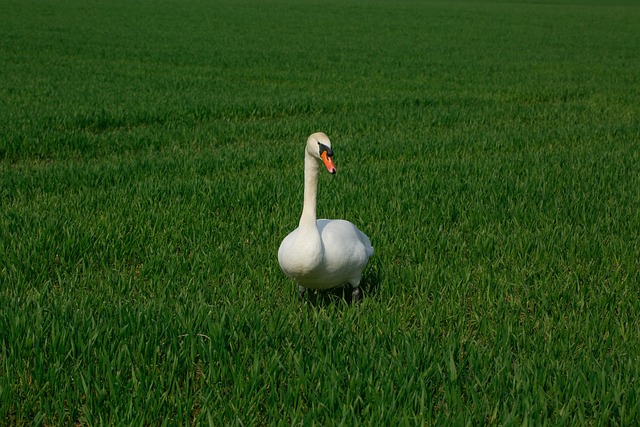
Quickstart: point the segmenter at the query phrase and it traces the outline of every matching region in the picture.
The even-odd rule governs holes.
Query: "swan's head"
[[[306,149],[308,154],[322,162],[331,174],[336,174],[336,168],[333,162],[333,152],[331,146],[331,142],[326,134],[318,132],[309,136]]]

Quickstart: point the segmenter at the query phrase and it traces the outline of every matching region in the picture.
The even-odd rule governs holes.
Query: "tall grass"
[[[0,416],[5,425],[273,424],[370,425],[463,424],[631,424],[639,415],[640,240],[639,103],[640,8],[632,1],[610,4],[573,0],[542,3],[466,1],[240,1],[222,0],[113,2],[52,0],[41,2],[7,1],[0,19]],[[298,307],[294,286],[278,269],[276,250],[282,238],[297,225],[302,203],[302,148],[308,133],[323,129],[333,140],[338,175],[320,177],[319,216],[351,220],[370,236],[377,253],[365,272],[365,300],[358,310],[338,291],[322,294],[317,303]]]

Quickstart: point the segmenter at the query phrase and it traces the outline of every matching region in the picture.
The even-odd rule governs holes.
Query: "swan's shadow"
[[[347,285],[334,288],[328,290],[320,291],[307,290],[306,294],[306,298],[313,306],[329,306],[335,304],[345,303],[350,304],[353,302],[353,286]],[[378,293],[383,274],[381,267],[377,262],[372,262],[364,271],[362,279],[360,283],[360,287],[362,291],[362,300],[375,297]]]

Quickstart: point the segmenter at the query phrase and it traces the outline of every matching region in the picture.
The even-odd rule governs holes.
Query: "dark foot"
[[[352,301],[357,304],[358,304],[361,302],[362,298],[362,292],[360,288],[358,287],[354,289],[352,295]]]
[[[305,301],[304,300],[306,294],[308,299],[311,304],[315,304],[317,296],[317,291],[313,290],[310,290],[300,286],[298,288],[298,301],[300,305],[301,304]]]

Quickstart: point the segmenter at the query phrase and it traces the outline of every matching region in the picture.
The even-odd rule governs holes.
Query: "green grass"
[[[346,0],[249,2],[232,0],[156,1],[5,0],[0,20],[0,424],[83,425],[232,425],[631,424],[640,417],[640,150],[640,55],[640,6],[634,1],[603,2],[573,0],[540,2]],[[320,177],[318,215],[351,220],[370,236],[377,253],[364,274],[365,299],[359,310],[348,304],[340,291],[323,294],[316,304],[297,305],[295,287],[279,270],[276,251],[282,238],[297,225],[302,204],[303,145],[308,134],[321,129],[332,138],[338,175]]]

